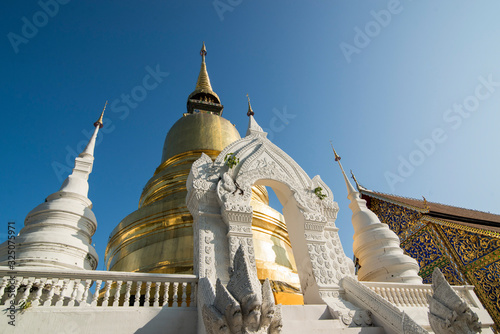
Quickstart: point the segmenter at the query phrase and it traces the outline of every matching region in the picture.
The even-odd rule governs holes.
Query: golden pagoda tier
[[[206,52],[203,47],[202,52],[203,62],[195,91],[188,98],[188,111],[172,127],[168,133],[164,145],[162,159],[153,176],[144,187],[137,210],[124,218],[112,232],[106,250],[105,259],[107,270],[132,272],[193,274],[193,219],[186,206],[186,182],[192,163],[198,159],[202,152],[215,159],[226,146],[241,138],[234,125],[221,116],[223,107],[220,103],[219,97],[212,91],[204,60]],[[252,191],[253,222],[252,227],[258,276],[262,280],[269,278],[272,282],[277,301],[281,303],[301,303],[300,284],[288,234],[283,216],[269,205],[268,193],[264,186],[253,186]]]

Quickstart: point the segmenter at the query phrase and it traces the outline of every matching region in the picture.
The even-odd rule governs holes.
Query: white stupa
[[[395,282],[417,284],[422,284],[422,279],[418,274],[420,268],[417,261],[404,253],[401,247],[399,238],[387,225],[382,223],[377,216],[366,206],[366,202],[351,184],[347,177],[340,161],[340,157],[332,147],[335,157],[341,169],[346,183],[348,195],[347,197],[351,202],[348,207],[353,211],[352,222],[355,232],[353,238],[353,248],[354,254],[358,259],[360,266],[358,273],[359,281],[386,282]]]
[[[95,250],[91,245],[91,238],[96,231],[97,223],[95,216],[92,210],[92,203],[87,197],[89,188],[88,178],[92,170],[94,158],[94,149],[98,132],[103,126],[103,110],[99,119],[94,123],[95,129],[93,134],[84,150],[75,160],[75,166],[71,175],[67,177],[58,191],[48,196],[45,201],[29,212],[25,220],[24,227],[16,238],[16,267],[44,267],[56,269],[82,269],[93,270],[97,268],[98,256]],[[7,241],[0,246],[0,254],[7,255]],[[0,266],[7,266],[9,259],[5,255],[0,260]]]

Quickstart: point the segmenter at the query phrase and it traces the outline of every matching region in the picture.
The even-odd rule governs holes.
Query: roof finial
[[[352,170],[350,170],[351,176],[351,177],[354,181],[356,185],[358,190],[360,189],[360,186]]]
[[[248,101],[248,109],[247,116],[249,117],[254,115],[254,113],[251,106],[250,99],[248,94],[246,94]]]
[[[101,114],[99,118],[94,124],[95,127],[99,126],[99,128],[102,128],[103,126],[103,118],[104,112],[106,108],[108,101],[107,102],[106,100],[105,105]]]
[[[428,211],[430,210],[430,208],[426,199],[424,196],[422,196],[423,200],[423,204],[424,208]]]

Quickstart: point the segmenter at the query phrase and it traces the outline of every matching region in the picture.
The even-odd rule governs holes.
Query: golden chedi
[[[198,159],[203,151],[213,159],[229,144],[241,138],[234,125],[222,117],[223,107],[217,94],[212,90],[205,62],[206,49],[204,44],[201,51],[202,61],[201,68],[195,90],[189,95],[187,103],[187,112],[172,126],[165,139],[161,163],[144,188],[139,203],[139,209],[124,218],[112,232],[106,250],[105,262],[108,270],[134,272],[188,274],[193,272],[193,220],[186,206],[186,182],[192,163]],[[302,294],[297,294],[300,285],[287,231],[283,216],[269,206],[269,198],[266,188],[262,186],[254,186],[252,192],[253,222],[252,226],[258,275],[259,279],[270,278],[278,303],[302,303]]]

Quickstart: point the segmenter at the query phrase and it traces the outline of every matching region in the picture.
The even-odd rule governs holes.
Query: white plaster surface
[[[134,333],[141,334],[158,333],[187,334],[196,333],[197,328],[196,315],[196,308],[162,308],[156,307],[142,308],[110,308],[78,307],[74,308],[62,307],[51,307],[49,308],[34,308],[26,310],[23,314],[16,314],[15,327],[8,324],[9,319],[4,315],[0,315],[0,333],[15,333],[24,334],[28,333],[39,334],[87,334],[110,333],[130,334]]]

